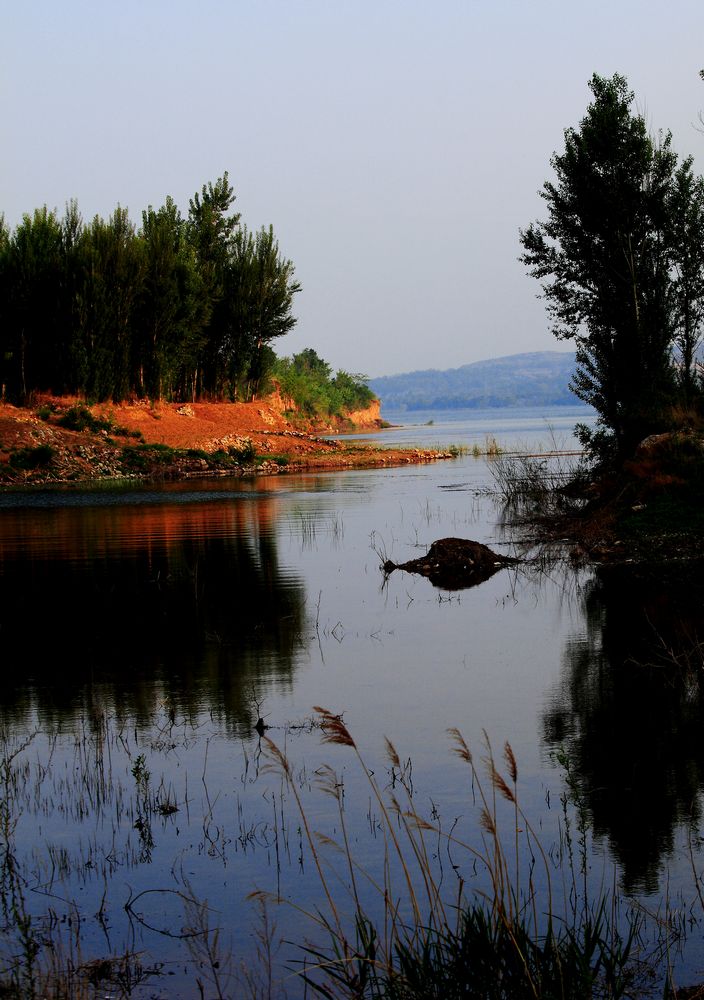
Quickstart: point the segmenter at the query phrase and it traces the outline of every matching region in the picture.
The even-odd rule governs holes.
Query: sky
[[[550,156],[563,148],[563,129],[580,124],[590,99],[591,74],[624,74],[652,131],[672,130],[674,148],[704,172],[703,110],[704,4],[699,0],[589,0],[313,0],[33,0],[23,3],[1,0],[0,5],[0,210],[11,227],[43,204],[62,213],[68,199],[76,198],[84,218],[107,217],[120,203],[138,225],[145,207],[161,205],[170,194],[186,214],[192,194],[228,171],[243,221],[251,230],[272,223],[283,255],[293,261],[302,290],[295,300],[296,328],[273,345],[286,356],[311,346],[335,368],[375,376],[428,368],[444,369],[512,353],[570,348],[551,336],[537,285],[519,262],[518,230],[545,214],[538,190],[551,175]]]

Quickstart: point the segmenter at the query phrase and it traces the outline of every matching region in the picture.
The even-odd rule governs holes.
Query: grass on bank
[[[608,552],[614,545],[622,546],[622,555],[641,560],[691,559],[704,557],[704,434],[690,430],[677,430],[648,438],[630,458],[617,467],[596,468],[576,453],[557,452],[548,455],[502,454],[490,460],[488,467],[494,480],[496,494],[513,521],[540,528],[545,535],[568,538],[590,551]]]

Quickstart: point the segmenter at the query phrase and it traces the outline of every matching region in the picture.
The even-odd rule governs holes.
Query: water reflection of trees
[[[568,751],[572,769],[589,806],[596,835],[606,835],[623,870],[627,889],[655,889],[659,865],[672,847],[675,825],[698,815],[698,797],[704,781],[704,743],[701,738],[704,704],[701,687],[702,651],[699,646],[703,589],[691,574],[653,575],[624,566],[600,571],[584,589],[585,633],[571,636],[564,651],[565,673],[563,686],[544,718],[545,738],[550,746],[563,745]]]
[[[163,531],[144,530],[144,512],[132,511],[133,527],[121,521],[119,531],[114,530],[115,511],[76,512],[58,526],[63,533],[60,551],[47,551],[47,539],[41,531],[36,543],[4,551],[0,560],[0,628],[4,667],[0,687],[2,714],[18,720],[36,708],[45,723],[91,711],[98,701],[103,709],[146,718],[161,701],[173,712],[191,714],[203,707],[223,714],[231,724],[252,724],[252,691],[262,696],[271,685],[290,685],[295,651],[304,627],[304,591],[302,581],[279,566],[275,534],[267,522],[266,511],[249,506],[248,523],[232,524],[232,504],[227,511],[227,524],[210,509],[207,525],[193,524],[186,514],[162,512]],[[96,522],[86,532],[86,516]],[[92,540],[86,552],[86,535]]]

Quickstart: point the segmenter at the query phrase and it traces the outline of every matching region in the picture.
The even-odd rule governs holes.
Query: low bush
[[[95,416],[85,407],[77,406],[71,408],[57,420],[57,424],[66,429],[79,432],[86,431],[97,434],[103,432],[125,438],[129,437],[139,440],[143,439],[142,430],[134,430],[114,424],[112,420]]]
[[[255,461],[256,455],[255,447],[251,440],[245,438],[239,446],[230,446],[228,449],[228,455],[240,464],[249,464]]]
[[[94,417],[92,413],[85,407],[76,406],[69,409],[57,421],[58,425],[66,429],[79,432],[87,430],[94,433],[98,433],[103,430],[108,431],[112,430],[112,426],[111,422]]]
[[[123,426],[111,425],[110,429],[112,434],[118,437],[131,438],[138,440],[143,440],[143,434],[141,430],[132,430]]]
[[[157,473],[163,470],[165,466],[172,464],[176,456],[175,450],[163,444],[142,444],[138,445],[129,445],[123,448],[122,455],[122,462],[127,471],[147,473]]]
[[[27,447],[12,451],[9,457],[9,463],[12,468],[19,470],[32,470],[48,466],[52,460],[55,454],[54,449],[48,445],[44,444],[33,448]]]

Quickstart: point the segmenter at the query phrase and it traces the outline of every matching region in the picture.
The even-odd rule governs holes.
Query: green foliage
[[[144,279],[136,309],[135,337],[133,346],[135,366],[139,376],[137,389],[140,394],[153,398],[179,399],[192,397],[195,391],[194,370],[207,339],[206,326],[211,310],[206,290],[206,276],[198,269],[195,249],[189,240],[187,227],[172,199],[168,196],[164,205],[156,211],[150,206],[142,215],[141,237],[145,253]]]
[[[56,215],[45,207],[25,216],[12,234],[5,234],[0,243],[0,383],[7,386],[8,393],[26,401],[33,389],[53,385],[61,366],[59,338],[62,327],[64,300],[62,292],[62,230]]]
[[[253,462],[256,456],[256,452],[253,442],[246,438],[238,447],[232,446],[228,448],[228,455],[240,464],[247,464]]]
[[[8,462],[12,468],[20,470],[29,470],[46,467],[53,459],[55,452],[51,446],[47,445],[40,445],[34,448],[28,447],[11,451]]]
[[[590,914],[576,927],[549,924],[546,933],[538,939],[532,934],[527,920],[518,917],[511,921],[502,920],[487,906],[476,903],[461,913],[458,928],[431,933],[420,946],[398,945],[398,970],[367,995],[392,1000],[464,1000],[469,997],[484,1000],[532,1000],[536,997],[553,997],[574,1000],[600,995],[616,998],[627,995],[633,982],[632,953],[637,926],[634,922],[626,936],[613,935],[605,910],[605,898],[595,912]]]
[[[148,785],[151,775],[146,765],[146,759],[144,754],[139,754],[135,759],[131,772],[137,785],[143,788]]]
[[[249,398],[264,386],[274,358],[268,343],[292,328],[296,321],[292,313],[293,297],[300,290],[291,261],[282,257],[271,226],[251,234],[231,210],[235,196],[226,174],[194,195],[185,220],[169,196],[162,207],[143,211],[140,231],[130,221],[127,210],[118,206],[107,221],[97,217],[85,225],[75,202],[69,203],[62,221],[45,207],[25,217],[13,233],[0,217],[0,392],[10,400],[26,404],[34,391],[80,394],[99,400],[120,400],[134,396],[176,400]]]
[[[126,471],[132,471],[147,474],[156,474],[163,471],[164,467],[173,463],[176,453],[173,448],[160,444],[141,444],[126,446],[122,452],[122,462]]]
[[[319,357],[313,349],[309,348],[290,358],[278,359],[273,369],[273,375],[279,383],[283,394],[292,397],[300,411],[312,417],[344,416],[347,412],[368,407],[375,397],[366,383],[366,376],[359,374],[350,374],[341,370],[331,377],[332,370],[329,364]]]
[[[678,361],[677,374],[686,406],[698,392],[695,367],[697,349],[701,341],[704,310],[704,179],[693,174],[691,156],[683,162],[675,173],[669,199],[668,209],[672,220],[670,239],[674,272],[671,290],[671,304],[674,329],[674,342]]]
[[[628,456],[643,437],[662,428],[676,386],[671,352],[675,328],[700,322],[695,309],[688,306],[688,295],[701,296],[695,277],[687,277],[694,239],[685,221],[678,232],[676,220],[690,214],[694,221],[702,218],[702,192],[692,176],[689,160],[678,171],[669,133],[655,142],[642,115],[632,112],[633,97],[622,75],[606,79],[595,74],[589,84],[594,98],[578,128],[565,130],[565,150],[550,160],[557,180],[545,183],[541,193],[547,208],[547,220],[535,223],[519,234],[524,252],[521,259],[540,282],[555,336],[576,341],[577,371],[571,384],[575,394],[598,411],[599,430],[588,442],[603,459],[607,436],[613,438],[613,450],[620,457]],[[701,278],[704,261],[700,249],[692,271]],[[684,335],[687,357],[697,335],[691,330]],[[680,283],[675,282],[673,268],[679,261]]]
[[[77,406],[71,408],[62,416],[57,421],[58,425],[66,429],[79,432],[87,430],[94,433],[98,433],[103,430],[108,431],[114,430],[111,422],[93,416],[93,415],[86,407]]]

